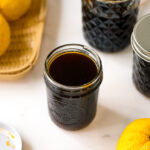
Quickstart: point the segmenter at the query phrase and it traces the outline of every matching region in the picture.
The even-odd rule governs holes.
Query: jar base
[[[96,112],[93,117],[94,118],[92,118],[87,122],[86,122],[83,124],[78,125],[74,124],[71,125],[63,124],[57,121],[51,114],[50,112],[49,114],[50,118],[53,122],[54,124],[58,126],[58,127],[63,129],[66,130],[71,131],[75,131],[80,130],[88,126],[89,124],[90,126],[90,122],[91,124],[94,119],[96,115]]]

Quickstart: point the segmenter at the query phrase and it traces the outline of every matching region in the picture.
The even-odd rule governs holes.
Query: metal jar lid
[[[150,62],[150,14],[149,14],[145,16],[140,19],[136,24],[133,31],[131,38],[131,44],[134,51],[139,57],[148,62]]]

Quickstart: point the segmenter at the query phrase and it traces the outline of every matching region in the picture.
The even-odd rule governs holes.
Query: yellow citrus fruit
[[[31,2],[31,0],[0,0],[0,9],[1,13],[5,16],[7,20],[11,21],[12,20],[16,20],[20,18],[20,17],[26,13],[30,6]]]
[[[10,34],[10,29],[9,25],[4,17],[0,14],[0,56],[4,54],[8,47],[10,43],[10,36],[11,32]]]
[[[136,120],[127,126],[127,127],[124,131],[119,140],[117,146],[117,150],[150,150],[150,118],[146,118],[148,119],[140,119]]]

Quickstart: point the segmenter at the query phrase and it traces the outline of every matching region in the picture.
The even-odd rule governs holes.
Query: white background
[[[55,126],[49,118],[47,110],[47,103],[45,87],[43,79],[43,66],[45,58],[52,49],[62,44],[73,43],[79,43],[88,45],[84,39],[82,33],[81,10],[81,0],[48,0],[48,9],[44,34],[40,56],[36,65],[31,72],[21,79],[14,81],[0,81],[0,121],[7,122],[15,127],[21,135],[23,143],[23,150],[101,150],[116,150],[116,145],[120,135],[127,124],[136,119],[141,118],[150,117],[150,100],[139,93],[135,88],[132,81],[132,49],[130,46],[126,49],[118,53],[111,54],[99,53],[103,63],[104,73],[104,79],[100,89],[98,111],[95,119],[88,127],[82,130],[74,132],[65,131]],[[150,11],[150,3],[140,9],[140,16],[142,16]]]

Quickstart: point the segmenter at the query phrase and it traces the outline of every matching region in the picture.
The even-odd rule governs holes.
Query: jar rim
[[[138,28],[143,22],[144,21],[148,18],[150,18],[150,14],[148,14],[146,15],[142,17],[141,16],[141,20],[140,18],[139,20],[136,24],[133,30],[133,32],[131,36],[131,45],[134,51],[139,57],[148,62],[150,62],[150,50],[149,50],[145,48],[144,49],[144,45],[143,47],[139,42],[137,38],[137,32],[139,28]]]
[[[49,55],[47,57],[45,63],[44,75],[48,81],[50,83],[57,88],[58,88],[68,91],[66,90],[73,91],[77,91],[85,89],[90,87],[95,84],[101,83],[103,78],[103,72],[101,60],[97,52],[96,52],[92,49],[83,45],[79,44],[66,44],[61,46],[60,46],[51,51]],[[59,50],[63,49],[66,53],[66,50],[72,50],[69,48],[71,48],[75,50],[85,50],[94,56],[97,61],[98,61],[99,65],[99,68],[97,65],[98,72],[96,76],[89,82],[79,86],[70,86],[64,85],[54,80],[48,73],[48,64],[50,60],[53,57],[54,53],[55,57],[61,55],[59,54],[55,54],[55,53],[55,51],[56,53],[58,49]],[[64,53],[64,52],[60,52],[61,54]],[[90,55],[89,57],[91,58]],[[81,53],[83,53],[82,51]],[[92,59],[93,61],[93,58]]]
[[[115,4],[116,3],[122,3],[130,0],[96,0],[102,2]]]

